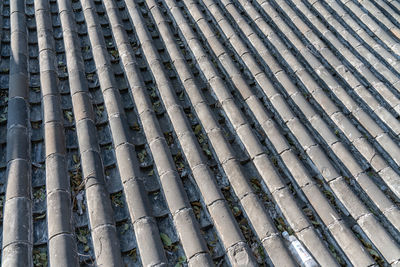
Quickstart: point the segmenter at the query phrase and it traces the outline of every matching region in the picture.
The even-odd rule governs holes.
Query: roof
[[[209,266],[252,266],[261,265],[294,266],[307,259],[323,266],[348,265],[362,266],[381,265],[400,265],[400,138],[400,63],[400,3],[395,0],[200,0],[5,0],[0,3],[1,60],[0,65],[0,177],[2,266],[141,266]]]

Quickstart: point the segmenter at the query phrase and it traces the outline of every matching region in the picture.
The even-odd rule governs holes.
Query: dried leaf
[[[311,220],[311,223],[316,226],[320,225],[317,221]]]
[[[202,206],[200,202],[198,201],[193,201],[195,202],[191,202],[192,207],[193,206],[196,206],[201,208]]]
[[[133,249],[128,252],[128,256],[135,261],[136,261],[137,257],[137,254],[136,249],[137,248]]]
[[[119,58],[119,54],[117,50],[113,50],[110,52],[114,59],[118,59]]]
[[[201,131],[201,125],[200,124],[196,125],[196,126],[194,130],[194,132],[196,135],[200,133]]]
[[[79,163],[79,158],[77,154],[73,154],[73,160],[75,164]]]
[[[179,98],[182,102],[184,99],[184,95],[185,97],[184,92],[183,90],[179,95]]]
[[[70,111],[65,111],[64,113],[68,121],[71,123],[73,122],[73,113]]]
[[[139,131],[140,129],[140,125],[139,127],[138,123],[134,122],[136,123],[133,123],[132,129],[136,131]]]
[[[42,219],[46,217],[46,214],[45,213],[41,215],[35,217],[34,220],[38,220]]]
[[[238,207],[234,206],[236,207],[233,207],[233,213],[235,217],[236,217],[240,215],[241,215],[241,211]]]
[[[77,235],[77,237],[80,242],[84,244],[87,244],[88,242],[87,238],[83,235],[82,234],[78,234],[80,235]]]
[[[104,110],[104,106],[102,105],[98,106],[97,105],[96,112],[97,116],[102,117],[103,112]]]
[[[257,192],[261,190],[261,185],[259,181],[255,178],[252,178],[251,181],[251,183],[255,191]]]

